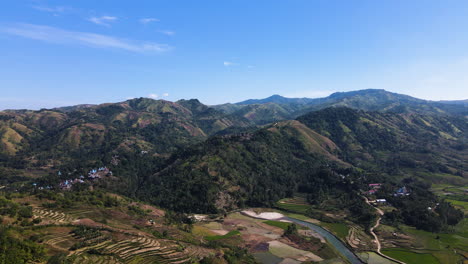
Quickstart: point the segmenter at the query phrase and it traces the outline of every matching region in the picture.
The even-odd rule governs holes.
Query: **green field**
[[[344,241],[346,241],[346,236],[348,235],[349,231],[349,227],[346,225],[342,223],[327,223],[323,222],[319,224],[331,231],[337,236]]]
[[[237,230],[234,230],[224,235],[207,236],[204,238],[208,241],[214,241],[216,240],[230,238],[234,236],[238,235],[241,233]]]
[[[289,217],[294,218],[305,221],[312,221],[313,223],[317,223],[320,221],[312,219],[311,218],[301,214],[292,213],[284,211],[281,211],[281,213]]]
[[[418,253],[412,252],[406,249],[400,248],[393,248],[391,249],[386,249],[382,250],[382,253],[393,258],[400,260],[408,264],[437,264],[441,263],[431,254],[423,253]]]
[[[455,200],[447,199],[446,200],[446,201],[451,203],[453,206],[462,210],[466,213],[468,212],[468,202],[464,201]]]
[[[406,233],[416,238],[414,247],[420,249],[418,252],[423,253],[430,253],[441,263],[457,263],[463,258],[458,253],[464,252],[468,252],[468,238],[466,228],[468,225],[468,219],[465,219],[456,226],[453,233],[433,233],[421,230],[417,230],[414,228],[403,225],[399,227]]]
[[[278,227],[284,230],[286,230],[289,225],[290,227],[291,223],[285,222],[276,221],[270,220],[266,220],[268,221],[264,221],[264,223],[272,226]]]
[[[356,254],[366,263],[377,264],[395,264],[395,262],[382,257],[376,253],[374,252],[368,251],[370,252],[361,252]]]
[[[433,183],[437,185],[449,185],[462,186],[467,184],[468,183],[467,179],[457,176],[449,174],[441,173],[435,173],[423,172],[419,171],[416,169],[412,170],[408,170],[410,171],[408,172],[418,176],[423,179],[429,182]]]
[[[464,185],[460,185],[440,184],[432,184],[431,189],[436,195],[450,199],[459,200],[452,197],[466,197],[466,193],[465,190],[468,189],[468,186]],[[447,193],[452,193],[448,195],[447,194]]]
[[[414,263],[439,263],[443,264],[460,263],[463,259],[462,254],[468,254],[468,218],[464,218],[461,222],[446,233],[434,233],[428,232],[403,225],[398,227],[403,232],[415,238],[412,246],[407,248],[384,249],[383,253],[395,258],[403,261],[409,264]],[[462,210],[466,213],[468,212],[468,202],[464,199],[464,190],[468,188],[467,186],[457,186],[450,184],[432,184],[432,191],[439,196],[444,198],[454,206]],[[290,212],[295,212],[299,214],[309,214],[314,210],[308,205],[300,203],[297,199],[284,199],[276,204],[277,207]],[[349,228],[346,224],[340,223],[329,223],[321,221],[319,224],[333,233],[344,241],[349,232]],[[280,227],[279,224],[284,229],[287,225],[283,223],[271,224]],[[445,195],[450,192],[453,195]]]
[[[285,210],[294,212],[302,214],[306,214],[310,207],[309,205],[301,204],[300,204],[281,203],[281,202],[282,201],[276,203],[276,205],[277,207]]]

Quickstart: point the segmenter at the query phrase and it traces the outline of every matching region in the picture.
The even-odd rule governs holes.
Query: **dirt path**
[[[406,263],[395,259],[388,256],[382,253],[381,252],[381,245],[379,240],[377,236],[374,231],[374,229],[378,227],[380,225],[380,221],[384,213],[381,209],[374,206],[373,206],[376,211],[378,212],[379,216],[374,226],[370,228],[370,232],[374,238],[375,241],[377,245],[377,254],[385,258],[400,264],[406,264]],[[362,196],[367,204],[372,206],[367,198],[368,197]]]

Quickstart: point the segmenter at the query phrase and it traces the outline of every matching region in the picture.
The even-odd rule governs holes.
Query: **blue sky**
[[[276,94],[291,97],[323,97],[333,92],[372,88],[380,88],[431,100],[468,98],[468,1],[394,0],[383,1],[283,0],[214,0],[210,1],[152,0],[128,1],[106,0],[55,1],[51,0],[3,0],[0,12],[0,109],[13,108],[38,108],[90,103],[116,102],[136,97],[148,97],[170,100],[197,98],[207,104],[235,102],[250,98],[261,98]]]

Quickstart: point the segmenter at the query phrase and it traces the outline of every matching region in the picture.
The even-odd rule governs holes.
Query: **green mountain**
[[[304,189],[315,188],[314,183],[320,182],[332,186],[340,186],[342,179],[338,176],[340,172],[348,171],[351,166],[337,158],[338,149],[334,143],[297,121],[286,121],[265,127],[255,132],[213,137],[204,142],[191,147],[175,154],[153,175],[143,182],[135,194],[140,198],[173,210],[191,212],[213,212],[226,211],[241,207],[246,204],[255,206],[272,204],[279,199],[291,195],[300,188]]]
[[[327,97],[314,99],[306,98],[287,98],[276,95],[268,98],[255,100],[248,100],[234,104],[225,104],[212,107],[226,113],[246,118],[260,125],[271,122],[288,119],[294,119],[309,112],[331,107],[347,107],[361,110],[398,113],[414,113],[426,115],[449,115],[468,116],[468,108],[465,101],[443,101],[439,102],[422,100],[405,95],[389,92],[379,89],[369,89],[356,91],[335,93]]]
[[[288,104],[266,103],[264,104],[255,104],[247,105],[232,113],[231,112],[231,116],[236,116],[244,118],[258,125],[262,125],[277,121],[292,119],[294,113],[300,109],[300,105]]]
[[[307,104],[312,102],[316,100],[317,99],[305,98],[288,98],[278,95],[273,95],[269,97],[262,99],[251,99],[236,103],[236,105],[244,105],[261,104],[268,103],[287,104]]]
[[[230,127],[246,127],[251,125],[248,120],[235,116],[229,116],[202,104],[197,100],[173,102],[140,98],[119,103],[95,105],[86,105],[86,107],[71,107],[59,109],[35,111],[6,111],[0,112],[0,153],[5,157],[13,157],[17,160],[22,160],[33,166],[50,166],[73,160],[91,159],[112,153],[142,151],[164,155],[188,145],[205,140],[210,135]]]
[[[267,205],[296,191],[321,189],[326,193],[336,186],[340,186],[352,177],[343,179],[337,176],[345,172],[350,175],[358,171],[379,175],[376,179],[397,181],[402,177],[419,176],[420,172],[435,173],[444,173],[457,178],[462,182],[467,182],[466,165],[466,157],[468,153],[466,133],[468,128],[464,118],[441,116],[426,116],[415,114],[405,114],[368,112],[347,108],[333,107],[310,113],[300,117],[295,121],[287,121],[271,124],[253,133],[244,133],[210,138],[206,141],[175,154],[153,175],[146,180],[137,191],[139,198],[178,211],[214,212],[221,210],[230,210],[247,204],[255,206]],[[354,190],[360,189],[354,186]]]
[[[309,113],[298,118],[298,120],[319,133],[335,142],[342,152],[342,158],[356,166],[380,171],[384,168],[394,173],[403,168],[420,169],[426,169],[433,172],[440,172],[467,177],[465,163],[468,145],[467,136],[468,125],[464,117],[426,115],[412,114],[402,114],[375,112],[369,112],[342,107],[335,107]]]
[[[335,93],[326,98],[318,99],[310,104],[301,111],[306,112],[321,109],[329,107],[343,106],[362,110],[373,111],[399,113],[414,113],[430,115],[468,115],[468,108],[461,105],[453,104],[443,104],[436,102],[418,99],[410,96],[389,92],[382,89],[368,89],[358,91]]]
[[[428,190],[433,182],[467,184],[468,180],[466,172],[467,142],[466,134],[468,127],[464,117],[369,112],[343,107],[333,107],[309,113],[293,121],[286,121],[270,124],[252,133],[241,133],[212,137],[203,142],[177,152],[153,169],[154,173],[139,179],[139,185],[129,195],[175,211],[202,213],[222,213],[247,206],[270,207],[282,198],[291,197],[296,193],[307,193],[307,201],[319,208],[332,208],[337,212],[344,212],[350,220],[368,227],[372,223],[373,215],[363,203],[361,191],[368,188],[367,183],[382,182],[386,187],[378,194],[392,202],[403,214],[398,216],[398,211],[393,212],[400,222],[433,232],[441,230],[461,221],[463,214],[446,203],[437,215],[426,209],[440,200]],[[394,197],[394,191],[403,185],[412,191],[411,197],[403,201]],[[453,214],[455,220],[448,221],[444,214]],[[134,184],[123,182],[126,187]],[[314,210],[306,212],[314,215]]]
[[[278,241],[289,240],[308,252],[321,243],[304,237],[293,227],[281,222],[253,220],[231,211],[247,207],[271,207],[317,220],[349,245],[356,234],[362,242],[358,250],[373,251],[373,242],[367,231],[378,221],[390,231],[378,231],[382,243],[400,243],[400,237],[393,235],[397,232],[416,241],[424,234],[446,253],[460,248],[466,238],[466,218],[461,210],[466,202],[464,191],[468,183],[466,163],[468,155],[467,124],[461,105],[446,103],[440,105],[378,90],[333,95],[317,101],[285,103],[276,96],[274,102],[245,104],[229,113],[206,106],[194,99],[172,102],[139,98],[119,103],[70,107],[37,111],[0,111],[0,215],[0,237],[12,251],[0,252],[11,260],[21,253],[23,261],[50,262],[91,263],[118,260],[124,263],[142,262],[185,263],[256,263],[250,254],[269,247],[263,242],[270,241],[271,225],[286,228],[276,232]],[[377,216],[375,209],[362,198],[387,200],[384,216]],[[207,213],[203,222],[197,223],[187,213]],[[336,259],[336,255],[322,248],[318,251],[324,259]],[[369,193],[369,183],[382,183],[375,193]],[[91,169],[105,167],[97,175],[85,176]],[[292,120],[284,120],[300,114],[307,109],[312,110]],[[394,192],[403,188],[407,194],[400,196]],[[456,244],[445,242],[453,238],[460,239]],[[267,236],[258,241],[260,231]],[[396,246],[407,249],[407,243]],[[165,212],[150,205],[163,207]]]

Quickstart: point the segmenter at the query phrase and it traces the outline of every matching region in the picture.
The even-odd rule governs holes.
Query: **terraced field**
[[[112,256],[102,256],[87,254],[82,254],[73,258],[73,263],[94,264],[120,264],[121,262],[114,257]]]
[[[119,242],[107,241],[91,246],[86,247],[75,251],[70,254],[75,263],[140,263],[144,264],[155,263],[170,264],[191,263],[195,260],[198,260],[212,253],[205,249],[194,246],[184,247],[168,241],[158,240],[146,237],[137,237],[133,239],[124,240]],[[88,254],[89,250],[100,254],[92,255]]]
[[[33,211],[34,217],[48,220],[56,224],[65,224],[73,222],[75,219],[69,215],[66,214],[62,212],[59,212],[51,210],[38,208],[34,208]]]
[[[152,263],[173,264],[192,263],[210,255],[214,255],[216,251],[192,245],[177,243],[170,240],[152,238],[147,235],[138,234],[138,232],[125,232],[119,229],[110,227],[97,226],[99,223],[90,219],[79,222],[77,216],[86,214],[88,216],[100,215],[100,211],[82,209],[66,212],[61,212],[43,208],[33,208],[33,217],[42,219],[44,224],[50,224],[59,226],[64,229],[60,232],[53,231],[45,232],[43,236],[42,243],[50,248],[54,252],[69,252],[68,257],[71,262],[76,264],[80,263],[98,263],[147,264]],[[67,227],[68,224],[73,224],[76,228]],[[50,227],[53,229],[59,227]]]
[[[65,233],[61,235],[54,235],[49,238],[46,237],[43,241],[43,243],[56,247],[66,249],[68,248],[59,245],[62,243],[70,240],[73,238],[72,234]]]

